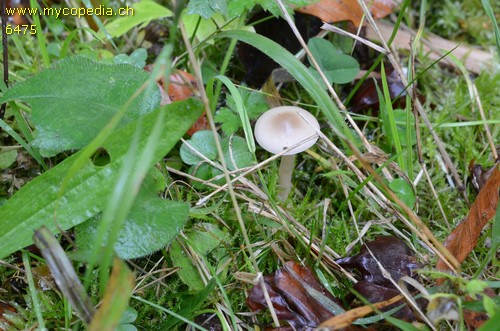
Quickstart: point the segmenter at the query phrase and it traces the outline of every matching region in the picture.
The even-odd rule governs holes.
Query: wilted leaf
[[[324,322],[320,325],[320,329],[324,327],[327,328],[337,330],[342,329],[352,324],[356,320],[369,314],[375,311],[375,309],[381,309],[392,305],[403,298],[402,295],[396,295],[396,296],[384,301],[355,308],[347,311],[328,320]]]
[[[388,300],[400,294],[394,287],[391,281],[384,277],[376,260],[389,272],[392,279],[397,282],[402,276],[414,276],[414,272],[419,266],[410,248],[401,240],[393,236],[379,236],[375,240],[366,243],[362,247],[359,254],[352,257],[343,258],[336,261],[341,266],[349,270],[356,270],[361,276],[361,280],[354,285],[354,289],[367,299],[371,304]],[[412,310],[406,306],[394,314],[395,317],[410,321],[416,320]],[[403,303],[402,300],[381,310],[387,311]]]
[[[371,283],[364,281],[358,281],[353,287],[356,291],[360,293],[365,299],[372,303],[382,302],[390,299],[399,295],[401,295],[399,291],[393,288],[388,288],[387,286],[383,286]],[[405,306],[393,314],[392,316],[396,318],[402,319],[408,321],[412,321],[416,320],[416,317],[411,309],[406,305]],[[405,301],[401,298],[400,300],[380,310],[387,311],[405,303]],[[416,301],[423,307],[426,299],[420,299]]]
[[[157,80],[157,85],[159,86],[161,94],[161,105],[169,104],[173,102],[185,100],[197,95],[198,93],[196,78],[189,73],[181,70],[178,70],[170,75],[168,87],[166,86],[164,76]],[[186,133],[191,137],[195,132],[209,129],[209,125],[204,111],[202,114]],[[152,65],[148,65],[143,68],[149,72],[153,71]]]
[[[495,215],[495,211],[499,200],[500,171],[497,166],[479,193],[470,209],[466,219],[456,226],[454,230],[448,236],[444,244],[447,249],[453,254],[460,263],[463,262],[476,245],[482,230],[491,218]],[[440,270],[449,270],[446,264],[440,259],[435,267]]]
[[[384,277],[378,265],[373,256],[377,259],[380,263],[390,274],[393,280],[397,281],[403,276],[414,276],[414,270],[419,267],[416,259],[413,255],[413,253],[403,241],[393,236],[379,236],[374,240],[363,245],[359,254],[352,257],[348,257],[337,260],[336,262],[343,267],[351,270],[354,269],[360,273],[362,279],[367,282],[388,287],[392,287],[392,283]],[[368,250],[368,248],[374,255],[372,256]]]
[[[363,12],[357,1],[347,0],[321,0],[313,4],[297,9],[298,12],[313,15],[324,21],[329,23],[350,20],[354,25],[359,26],[363,16]],[[393,0],[365,0],[366,3],[373,17],[377,19],[384,17],[390,14],[399,1]]]
[[[480,165],[479,164],[475,164],[474,160],[471,160],[469,166],[469,170],[471,177],[471,181],[474,187],[477,191],[480,191],[487,181],[491,175],[498,166],[498,162],[493,166],[490,168],[486,170]]]
[[[372,109],[374,115],[378,114],[379,108],[379,99],[375,84],[381,86],[381,83],[380,79],[375,80],[371,78],[368,78],[355,93],[350,103],[351,111],[364,114],[367,110]],[[386,77],[391,100],[399,98],[393,102],[393,108],[400,108],[404,109],[406,105],[406,92],[405,87],[402,83],[397,73],[394,69],[386,69]]]
[[[273,274],[264,277],[266,288],[279,320],[287,321],[294,330],[309,330],[315,328],[323,321],[333,316],[333,313],[322,306],[313,296],[308,288],[312,288],[337,305],[336,301],[326,289],[322,286],[309,268],[291,261],[285,264],[285,266],[279,269]],[[247,302],[248,306],[254,311],[259,311],[266,308],[267,304],[260,284],[256,284],[248,293]]]
[[[33,239],[35,243],[40,250],[48,265],[55,281],[59,289],[68,300],[79,316],[86,324],[90,323],[94,315],[95,311],[94,307],[83,286],[76,274],[75,270],[69,259],[57,240],[51,232],[43,225],[40,229],[36,230]]]
[[[112,272],[107,285],[103,300],[89,327],[89,331],[114,331],[120,322],[123,315],[127,308],[130,297],[135,284],[135,278],[131,270],[127,267],[126,263],[118,259],[114,259]]]

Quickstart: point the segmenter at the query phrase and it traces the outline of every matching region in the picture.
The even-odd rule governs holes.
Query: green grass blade
[[[40,49],[42,59],[45,66],[48,67],[50,66],[50,60],[47,48],[47,42],[46,38],[44,34],[41,30],[41,26],[40,16],[38,15],[33,15],[33,19],[34,23],[39,31],[37,31],[36,35],[37,39]],[[43,12],[43,10],[40,6],[36,0],[30,0],[30,7],[33,8],[37,8],[39,12]]]
[[[481,0],[481,1],[486,13],[492,21],[495,35],[497,50],[497,54],[500,58],[500,29],[499,29],[497,21],[489,0]]]
[[[249,118],[241,95],[236,87],[227,77],[220,75],[214,77],[219,80],[227,87],[234,99],[237,109],[242,125],[244,132],[248,148],[251,153],[254,153],[256,149],[253,133]]]
[[[33,303],[33,308],[35,311],[38,323],[38,330],[43,331],[49,330],[45,327],[45,323],[43,318],[41,305],[38,296],[33,276],[31,269],[31,265],[27,251],[23,251],[22,256],[23,263],[25,269],[32,301]]]
[[[6,132],[18,143],[39,163],[42,167],[42,168],[46,169],[48,168],[45,163],[43,159],[38,152],[31,147],[11,126],[7,124],[4,120],[0,119],[0,128],[1,128]]]
[[[383,92],[383,96],[379,94],[379,100],[385,99],[384,100],[385,109],[380,110],[386,112],[389,123],[390,131],[389,141],[391,145],[395,148],[397,156],[397,162],[400,167],[406,172],[406,164],[403,157],[402,151],[402,147],[395,120],[394,112],[391,99],[384,67],[383,62],[381,64],[381,77]],[[379,92],[378,88],[376,92]],[[380,107],[382,108],[382,102]]]

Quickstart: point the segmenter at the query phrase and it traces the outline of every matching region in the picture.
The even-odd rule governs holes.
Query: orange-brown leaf
[[[318,2],[298,9],[295,11],[315,16],[326,22],[351,21],[354,25],[359,26],[363,16],[363,12],[357,1],[349,0],[321,0]],[[372,1],[366,1],[369,6],[371,2],[370,10],[374,18],[381,18],[389,15],[397,4],[397,0],[376,0]]]
[[[483,228],[494,215],[499,199],[500,171],[497,167],[479,193],[470,210],[468,215],[465,220],[458,225],[449,235],[444,244],[447,249],[453,254],[460,263],[463,262],[476,245]],[[442,270],[450,270],[441,259],[437,264],[436,268]]]

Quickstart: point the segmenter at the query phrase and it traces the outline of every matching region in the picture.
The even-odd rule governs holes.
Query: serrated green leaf
[[[172,16],[173,14],[170,10],[151,0],[143,0],[132,5],[134,11],[133,15],[124,16],[112,21],[105,26],[106,32],[112,37],[118,37],[124,34],[136,26],[144,23],[148,23],[153,20]]]
[[[238,136],[225,137],[221,142],[221,145],[224,155],[225,162],[227,166],[228,170],[232,171],[253,165],[254,161],[253,155],[248,149],[246,141],[242,138]]]
[[[237,112],[237,106],[232,95],[228,93],[227,98],[227,109],[226,107],[219,109],[215,117],[215,121],[222,124],[221,128],[226,135],[230,135],[236,132],[242,125],[242,124]],[[249,91],[248,89],[238,88],[240,94],[249,119],[255,119],[269,109],[263,94],[253,91]]]
[[[53,68],[46,70],[11,88],[0,98],[0,102],[16,99],[30,103],[32,110],[32,115],[31,119],[37,131],[33,145],[39,147],[42,155],[47,157],[52,156],[62,151],[81,148],[88,144],[126,103],[148,78],[148,74],[142,70],[129,65],[111,65],[100,63],[84,57],[76,56],[58,62]],[[161,98],[159,90],[147,96],[143,93],[130,104],[122,120],[121,125],[132,122],[140,116],[149,113],[159,106]]]
[[[203,155],[210,160],[215,160],[217,156],[217,151],[214,138],[212,131],[204,130],[195,132],[191,138],[186,141],[189,145],[202,155]],[[180,155],[183,162],[190,165],[195,165],[205,160],[195,152],[185,143],[183,143],[180,149]]]
[[[230,109],[225,107],[219,109],[216,114],[214,118],[215,122],[221,124],[221,129],[226,135],[230,135],[236,132],[241,126],[241,122],[237,114]]]
[[[109,153],[111,162],[103,167],[95,166],[89,159],[72,178],[68,181],[64,192],[60,192],[62,181],[69,169],[82,152],[78,152],[24,186],[0,208],[0,259],[32,243],[31,237],[34,230],[44,225],[54,232],[60,229],[66,230],[92,217],[101,212],[118,177],[119,172],[129,147],[125,142],[130,140],[137,130],[138,122],[133,122],[114,132],[101,146]],[[202,106],[200,101],[190,99],[185,101],[173,103],[143,117],[138,141],[140,148],[144,146],[157,118],[157,112],[168,112],[164,124],[165,132],[154,153],[151,165],[163,158],[201,114]]]

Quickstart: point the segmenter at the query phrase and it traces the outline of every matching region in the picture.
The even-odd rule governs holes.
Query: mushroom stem
[[[291,183],[292,174],[295,164],[295,154],[293,155],[282,155],[280,163],[278,177],[279,175],[278,182],[278,197],[281,201],[285,201],[287,199],[292,187],[292,181]]]

